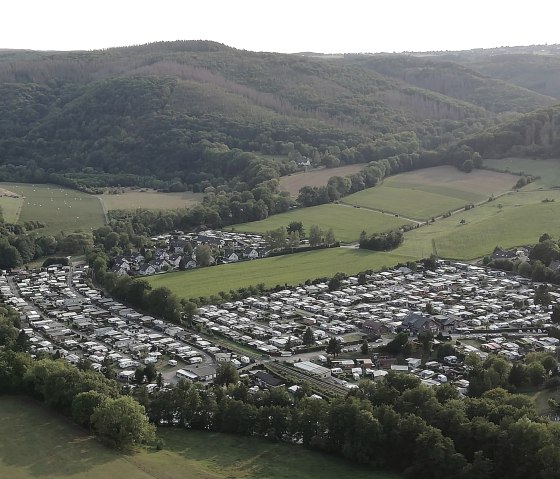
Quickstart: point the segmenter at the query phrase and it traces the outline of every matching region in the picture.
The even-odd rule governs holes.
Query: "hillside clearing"
[[[364,164],[357,164],[347,165],[335,168],[324,168],[312,170],[307,172],[303,172],[281,177],[280,180],[280,189],[284,191],[288,191],[292,197],[297,197],[301,188],[305,186],[313,186],[317,187],[327,185],[329,179],[334,176],[340,176],[342,177],[356,173],[362,170],[367,164],[363,163]]]
[[[106,448],[62,417],[52,413],[42,405],[27,398],[4,396],[0,398],[0,434],[6,439],[0,451],[0,477],[12,479],[28,479],[40,477],[46,479],[100,479],[121,477],[128,479],[224,479],[233,477],[247,479],[267,478],[280,479],[291,477],[306,479],[335,479],[341,477],[350,477],[358,479],[398,479],[398,475],[385,472],[380,472],[298,446],[270,442],[260,439],[197,431],[161,429],[157,433],[166,443],[165,449],[158,451],[140,450],[134,454],[123,455]]]
[[[1,183],[0,186],[21,196],[23,200],[18,220],[19,224],[29,221],[39,221],[46,224],[45,228],[38,230],[41,234],[56,234],[61,232],[70,233],[78,230],[89,232],[104,225],[105,221],[101,203],[97,197],[56,185],[43,184]]]
[[[138,208],[156,210],[163,210],[185,208],[193,206],[201,202],[203,194],[199,193],[188,192],[172,193],[165,193],[152,190],[141,191],[135,190],[128,190],[123,193],[115,194],[104,194],[98,196],[103,202],[107,211],[120,209],[125,210],[134,210]]]
[[[235,225],[230,228],[243,232],[260,233],[286,226],[292,221],[302,221],[306,234],[311,226],[316,225],[325,231],[332,227],[336,240],[344,242],[357,242],[362,229],[369,233],[389,231],[410,223],[410,221],[363,208],[355,208],[340,204],[330,204],[297,209],[284,213],[271,216],[265,220]]]

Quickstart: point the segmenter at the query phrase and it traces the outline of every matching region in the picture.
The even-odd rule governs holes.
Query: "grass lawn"
[[[37,220],[46,224],[45,228],[38,230],[39,234],[55,234],[61,231],[68,233],[78,230],[89,231],[100,227],[105,224],[104,216],[101,204],[98,198],[78,191],[65,188],[56,185],[12,183],[0,183],[2,188],[15,192],[24,198],[18,223],[22,224],[26,221]]]
[[[508,171],[514,173],[522,173],[540,176],[540,179],[535,182],[536,185],[547,187],[560,187],[560,159],[548,159],[544,160],[540,159],[514,158],[507,158],[505,159],[492,159],[484,160],[484,165],[502,171]]]
[[[441,166],[432,168],[421,169],[387,178],[382,185],[364,190],[346,197],[342,201],[349,204],[382,210],[418,220],[425,220],[460,208],[469,203],[478,203],[485,200],[493,194],[496,196],[510,190],[518,179],[509,174],[478,170],[466,174],[451,166]]]
[[[333,248],[244,262],[210,267],[180,272],[169,273],[146,278],[154,288],[159,287],[168,287],[179,296],[187,298],[216,294],[220,291],[227,291],[261,283],[269,287],[286,284],[294,285],[302,283],[308,279],[331,276],[340,271],[351,274],[370,269],[379,269],[385,266],[391,266],[401,261],[406,261],[411,259],[398,254],[366,251],[355,248]]]
[[[302,447],[273,443],[259,439],[205,432],[160,429],[158,433],[165,441],[165,449],[158,451],[141,450],[131,455],[122,455],[104,447],[64,418],[52,413],[42,405],[26,398],[3,396],[0,400],[0,431],[3,446],[0,450],[0,477],[8,479],[29,479],[39,477],[46,479],[99,479],[114,478],[137,479],[218,479],[236,478],[251,479],[263,478],[280,479],[296,477],[306,479],[332,479],[346,477],[361,479],[397,479],[401,476],[390,473],[374,471],[331,456],[307,450]]]
[[[129,190],[119,194],[104,194],[99,196],[102,200],[107,210],[123,209],[124,210],[134,210],[139,208],[156,210],[154,209],[173,209],[184,208],[193,206],[201,201],[203,195],[199,193],[186,192],[174,193],[164,193],[153,190],[147,190],[143,191],[135,190]]]
[[[271,216],[265,220],[235,225],[231,227],[237,231],[257,233],[264,233],[269,230],[285,227],[292,221],[301,221],[307,234],[311,225],[316,225],[325,231],[332,227],[336,239],[343,242],[353,242],[357,241],[362,230],[366,230],[367,233],[383,232],[398,228],[410,222],[404,219],[382,214],[375,211],[338,204],[330,204],[297,209],[284,213]]]

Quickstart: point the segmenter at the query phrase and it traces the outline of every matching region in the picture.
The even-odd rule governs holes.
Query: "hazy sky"
[[[297,0],[161,0],[157,1],[133,0],[1,0],[0,48],[18,48],[48,50],[86,50],[145,43],[162,40],[201,39],[213,40],[238,48],[259,51],[291,52],[312,51],[329,53],[356,52],[452,50],[511,45],[560,43],[558,23],[560,4],[558,0],[539,0],[531,2],[495,0],[359,0]]]

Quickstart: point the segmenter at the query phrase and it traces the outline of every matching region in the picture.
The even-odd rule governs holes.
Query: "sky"
[[[537,0],[529,3],[518,0],[383,0],[276,0],[133,0],[3,0],[0,4],[0,48],[46,50],[89,50],[173,40],[212,40],[245,50],[291,53],[308,51],[330,53],[458,50],[507,46],[560,43],[560,30],[557,26],[560,10],[560,2],[556,0]]]

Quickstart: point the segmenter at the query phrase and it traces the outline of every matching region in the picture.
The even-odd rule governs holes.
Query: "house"
[[[124,263],[123,265],[119,265],[115,264],[110,270],[110,271],[118,276],[123,276],[127,275],[130,269],[128,263]],[[124,264],[125,265],[127,266],[125,268]]]
[[[225,250],[224,253],[224,259],[228,261],[229,262],[236,262],[240,260],[239,256],[235,251],[231,250]]]
[[[194,256],[184,255],[183,257],[183,261],[185,269],[192,269],[197,267],[197,263],[195,258]]]
[[[169,243],[169,250],[173,253],[184,253],[186,248],[189,243],[187,240],[177,239],[178,240],[174,240]]]
[[[493,260],[506,259],[513,260],[511,259],[516,259],[517,257],[516,251],[510,250],[504,250],[498,247],[496,247],[493,252],[491,256],[492,261]]]
[[[154,275],[156,273],[156,269],[153,265],[148,263],[141,264],[138,270],[138,274],[144,276]]]
[[[167,261],[174,269],[178,269],[182,259],[183,255],[179,253],[174,253],[169,256],[169,257]]]
[[[270,389],[271,388],[275,388],[283,385],[283,380],[279,379],[264,371],[258,371],[254,374],[253,379],[255,384],[262,388]]]
[[[401,325],[402,329],[410,332],[411,334],[416,335],[422,332],[429,331],[433,332],[437,332],[438,328],[436,323],[432,317],[425,316],[415,313],[411,312],[403,319]]]
[[[259,258],[259,253],[256,248],[250,247],[246,248],[245,248],[243,252],[243,257],[249,259],[254,259]]]
[[[192,376],[195,381],[210,381],[216,377],[216,368],[213,366],[200,366],[193,368],[185,368],[184,371],[190,372]]]
[[[369,338],[379,338],[382,334],[386,334],[390,332],[390,328],[385,324],[379,321],[371,319],[366,319],[362,325],[362,331],[367,334]]]

